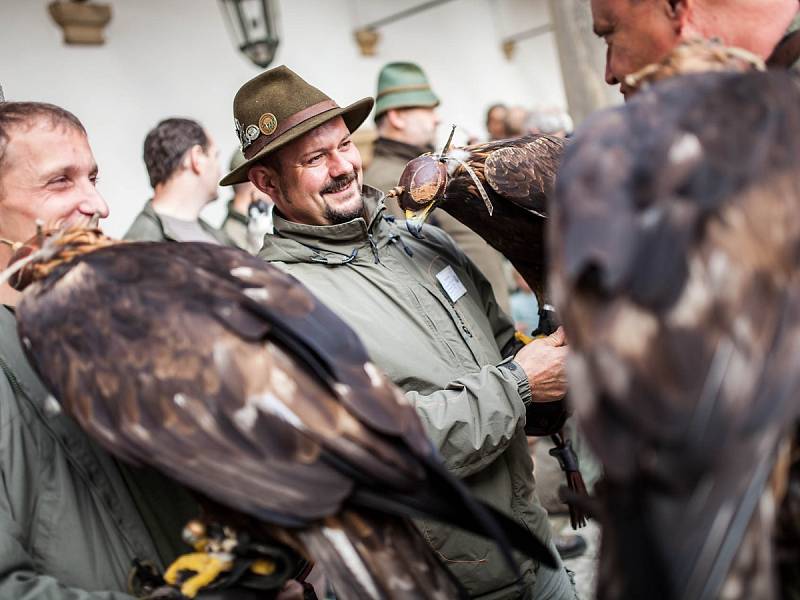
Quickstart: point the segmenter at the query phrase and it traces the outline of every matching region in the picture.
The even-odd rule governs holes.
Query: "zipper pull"
[[[368,233],[368,239],[374,258],[374,264],[380,264],[379,256],[378,254],[378,250],[371,233]]]

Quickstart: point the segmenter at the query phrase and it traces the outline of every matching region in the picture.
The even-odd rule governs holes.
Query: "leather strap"
[[[306,108],[293,114],[280,122],[274,132],[268,135],[262,133],[244,152],[245,158],[250,159],[260,152],[266,145],[297,125],[327,111],[334,109],[339,108],[335,101],[327,99]]]

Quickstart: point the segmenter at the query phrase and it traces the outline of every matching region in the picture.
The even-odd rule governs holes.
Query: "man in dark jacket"
[[[567,350],[562,332],[516,351],[513,325],[499,310],[488,282],[442,230],[432,227],[420,241],[402,227],[383,217],[383,193],[362,184],[361,156],[349,136],[372,110],[371,97],[343,108],[284,66],[266,71],[240,88],[234,103],[235,122],[247,162],[221,180],[225,186],[249,179],[275,201],[274,235],[267,235],[260,256],[297,277],[349,324],[363,340],[374,362],[407,394],[449,470],[464,481],[476,495],[517,520],[544,541],[551,542],[548,519],[535,494],[532,467],[524,431],[526,408],[531,402],[561,399],[567,390],[564,363]],[[435,523],[419,522],[423,535],[475,599],[492,600],[520,597],[520,583],[524,598],[572,600],[576,594],[564,569],[552,571],[527,558],[519,557],[520,582],[514,577],[491,542]]]
[[[211,226],[200,218],[201,211],[218,197],[219,159],[217,147],[210,135],[199,123],[189,119],[171,118],[161,122],[147,134],[144,145],[144,160],[154,195],[137,217],[126,234],[125,239],[140,241],[199,241],[234,246],[233,240],[222,231]]]
[[[27,363],[17,336],[14,309],[20,294],[4,283],[0,291],[0,474],[0,598],[19,600],[133,600],[128,594],[128,579],[134,558],[164,568],[185,548],[179,538],[183,524],[196,514],[197,506],[185,491],[153,472],[124,466],[92,442],[69,416],[64,415]],[[98,170],[84,128],[74,115],[52,104],[0,102],[0,239],[0,264],[5,265],[13,252],[10,244],[25,241],[35,234],[37,219],[47,227],[85,224],[94,213],[105,218],[109,210],[95,187]]]

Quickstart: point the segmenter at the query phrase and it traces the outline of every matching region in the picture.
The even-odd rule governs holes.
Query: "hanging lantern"
[[[223,11],[235,36],[235,42],[239,50],[248,57],[250,61],[261,68],[265,68],[271,64],[274,59],[279,42],[277,27],[277,0],[221,0],[223,7]]]

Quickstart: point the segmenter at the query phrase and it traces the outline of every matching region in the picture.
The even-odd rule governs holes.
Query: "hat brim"
[[[375,118],[377,119],[379,116],[392,109],[420,108],[434,108],[439,106],[440,102],[439,98],[431,92],[409,91],[407,92],[395,92],[377,99]]]
[[[368,117],[374,105],[374,98],[368,97],[342,108],[335,108],[319,114],[291,128],[270,142],[254,156],[246,161],[240,166],[229,173],[219,182],[219,186],[227,186],[247,182],[249,169],[266,156],[322,124],[335,118],[341,116],[352,134]]]

